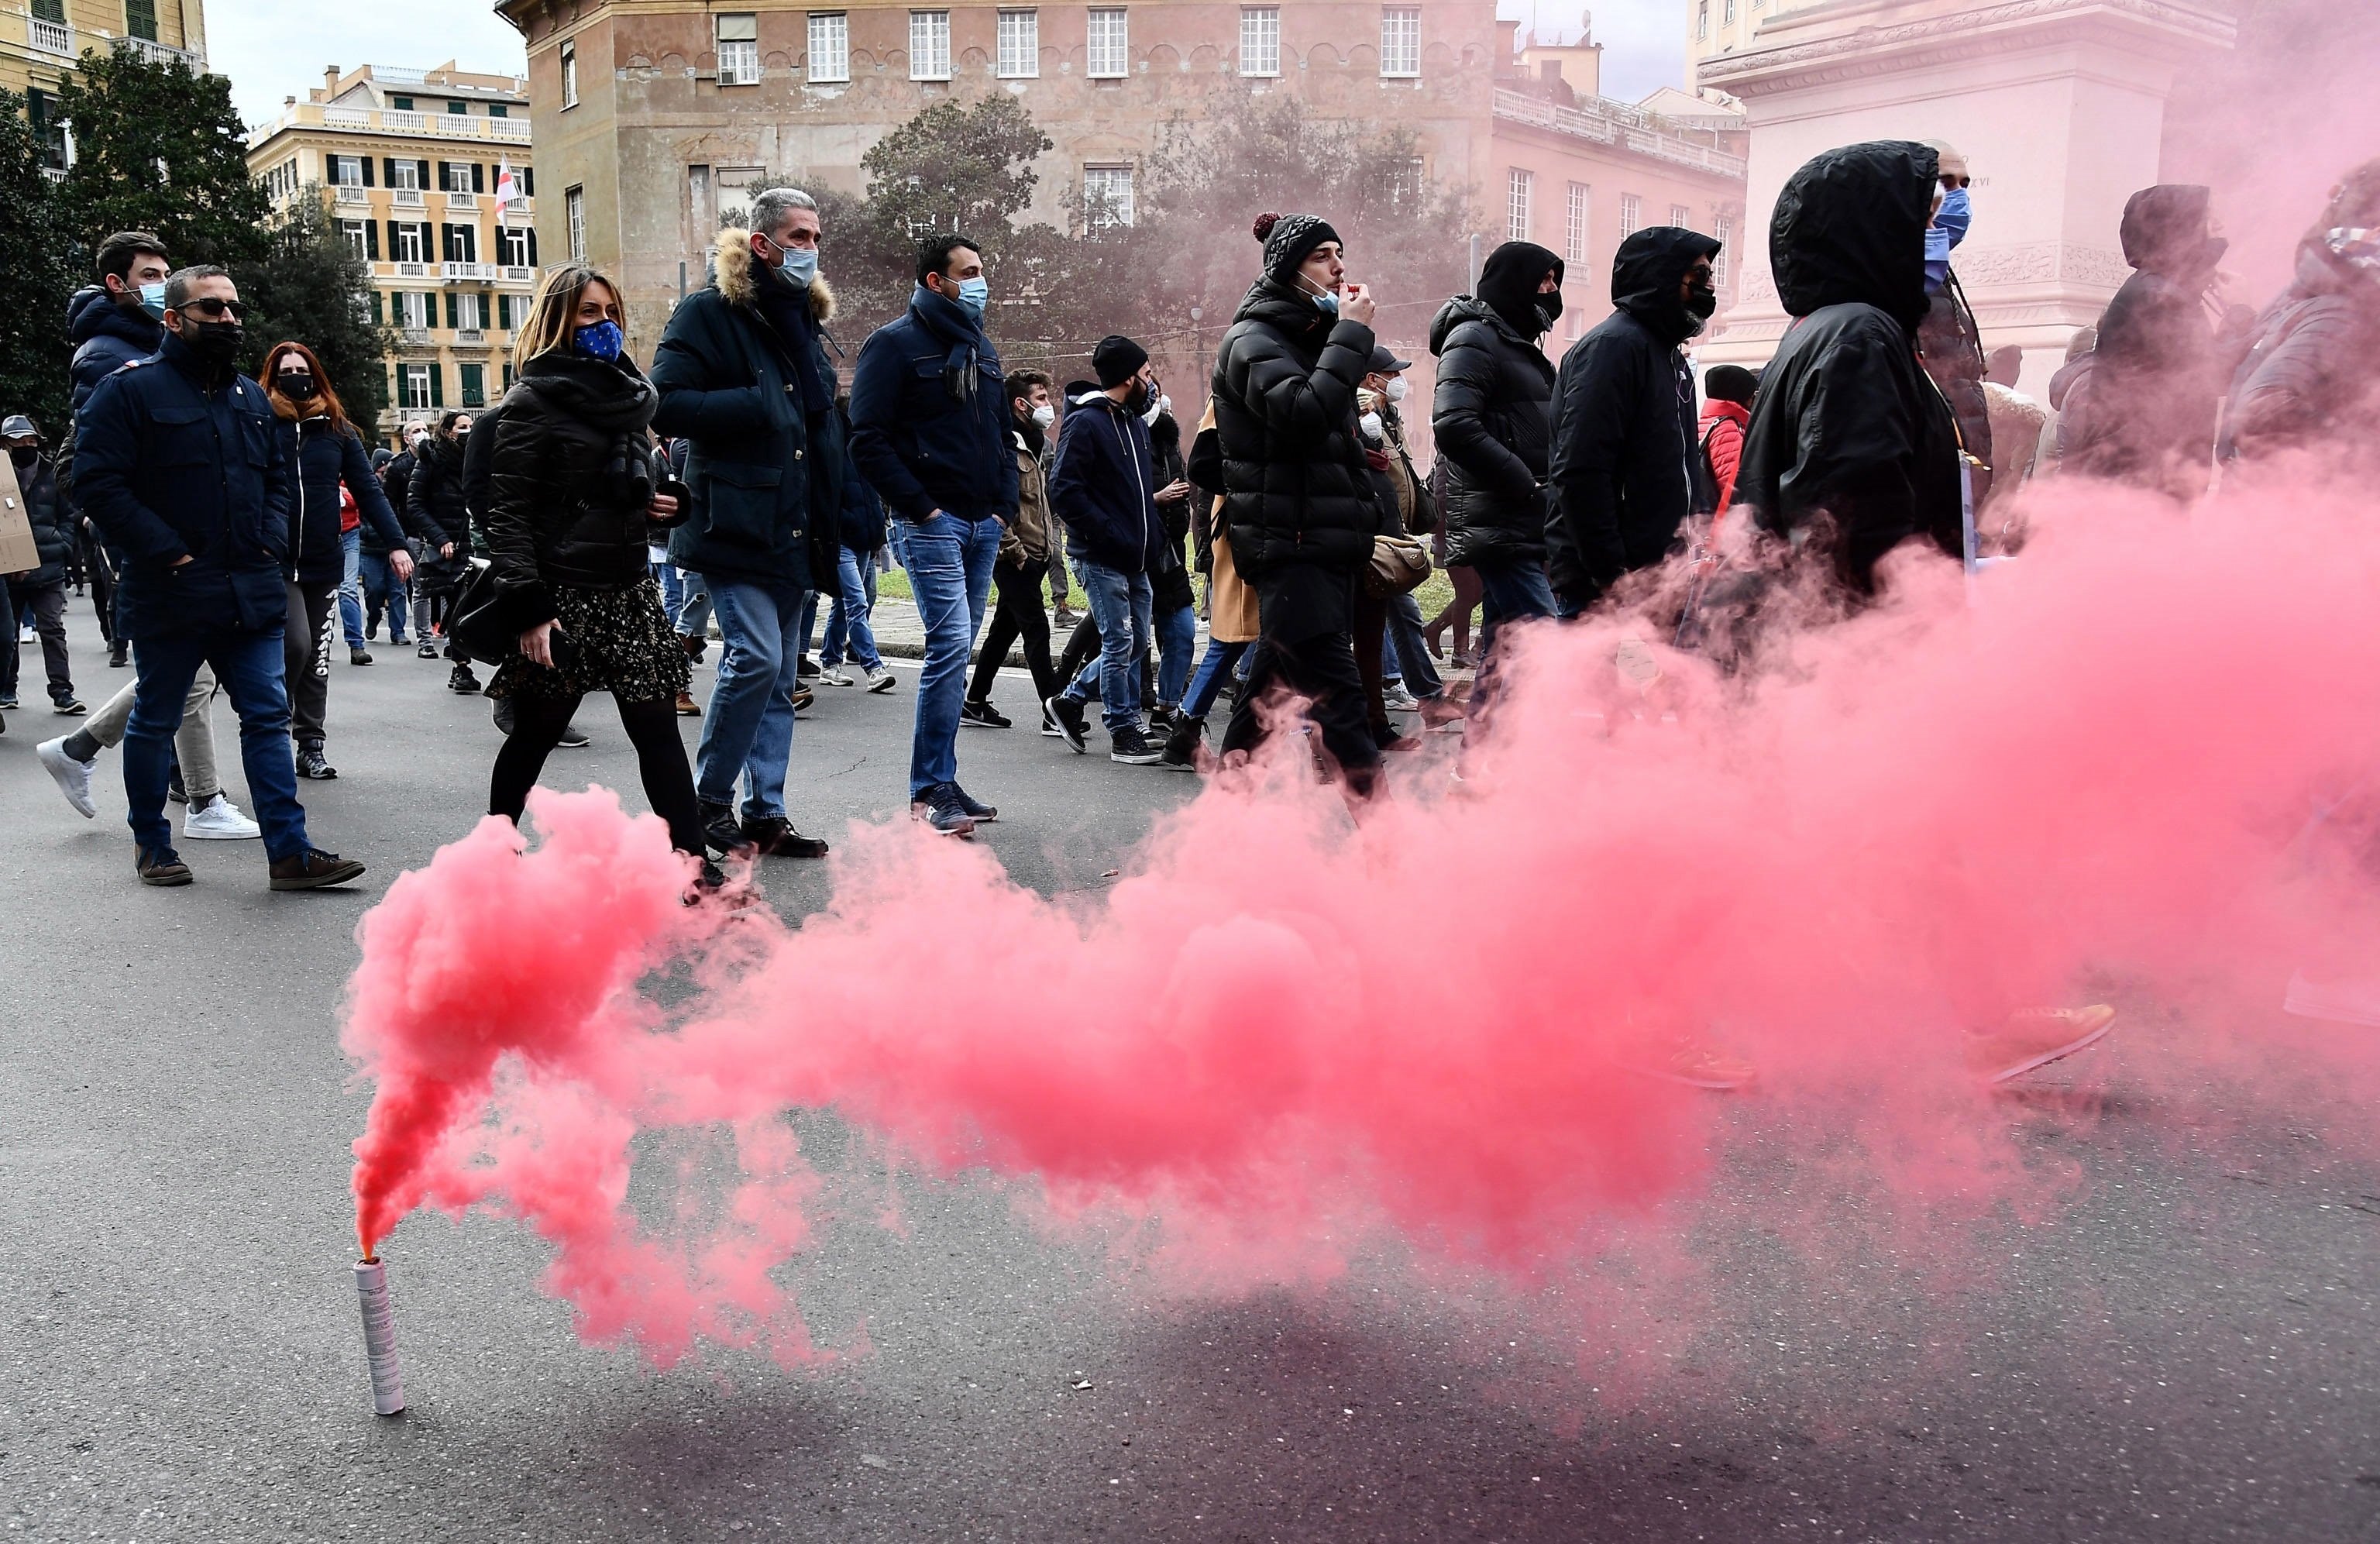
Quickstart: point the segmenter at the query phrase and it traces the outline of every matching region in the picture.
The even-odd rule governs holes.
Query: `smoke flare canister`
[[[406,1408],[384,1264],[375,1257],[359,1261],[353,1267],[360,1303],[375,1412],[382,1416],[397,1415]]]

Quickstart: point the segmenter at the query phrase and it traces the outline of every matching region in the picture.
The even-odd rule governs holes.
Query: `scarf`
[[[610,362],[558,349],[530,359],[521,372],[519,384],[558,412],[611,437],[599,485],[613,491],[623,507],[643,507],[650,503],[654,481],[649,427],[658,404],[658,395],[626,355]]]
[[[976,320],[955,302],[919,283],[914,289],[910,309],[929,332],[951,345],[942,371],[946,388],[954,401],[965,403],[974,400],[985,338]]]
[[[1014,428],[1031,456],[1038,461],[1043,455],[1047,441],[1046,432],[1038,422],[1030,418],[1017,419],[1012,414]]]
[[[800,390],[805,417],[828,412],[833,402],[820,365],[820,346],[819,330],[808,287],[795,286],[771,268],[755,282],[754,305],[777,335],[789,356]]]

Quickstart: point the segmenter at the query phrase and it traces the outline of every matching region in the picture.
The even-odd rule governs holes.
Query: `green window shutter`
[[[426,188],[437,186],[431,181],[431,163],[427,160],[422,160],[418,163],[418,175],[422,186]]]
[[[380,259],[379,223],[368,220],[363,223],[366,240],[366,261],[377,262]]]
[[[432,362],[428,369],[431,405],[434,407],[443,407],[443,362]]]
[[[472,190],[475,194],[485,192],[485,169],[482,164],[473,162],[470,166]]]
[[[395,157],[383,157],[382,161],[385,185],[394,189],[397,185]]]
[[[364,187],[370,189],[374,185],[374,158],[367,154],[356,158],[358,163]]]
[[[451,331],[460,326],[457,318],[457,296],[450,291],[445,297],[445,325]]]
[[[372,320],[375,326],[383,325],[383,306],[382,294],[375,289],[371,296],[371,310]]]
[[[528,232],[528,265],[533,268],[538,267],[538,242],[535,229],[531,227]]]

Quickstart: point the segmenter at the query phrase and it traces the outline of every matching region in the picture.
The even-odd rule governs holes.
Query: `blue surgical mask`
[[[1334,316],[1339,315],[1340,306],[1340,297],[1336,292],[1325,291],[1314,297],[1316,306],[1326,313]]]
[[[625,341],[622,328],[615,322],[607,320],[597,324],[577,327],[573,339],[578,351],[589,356],[608,361],[615,361],[621,354]]]
[[[141,309],[153,319],[162,322],[165,308],[166,284],[161,281],[140,285],[139,289]]]
[[[816,277],[819,262],[819,254],[816,249],[781,248],[780,271],[785,278],[797,286],[808,287]]]
[[[974,317],[979,320],[984,314],[988,305],[989,292],[988,281],[984,277],[978,276],[959,280],[957,300]]]

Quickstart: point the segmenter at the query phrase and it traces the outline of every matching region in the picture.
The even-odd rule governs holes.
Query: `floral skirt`
[[[670,700],[691,687],[691,663],[663,609],[658,584],[650,577],[626,590],[594,590],[558,585],[550,588],[555,604],[557,631],[569,638],[572,655],[568,668],[541,667],[516,652],[500,665],[485,691],[490,698],[522,697],[569,699],[608,690],[623,702]]]

